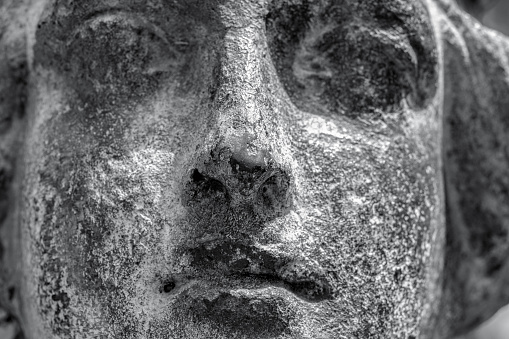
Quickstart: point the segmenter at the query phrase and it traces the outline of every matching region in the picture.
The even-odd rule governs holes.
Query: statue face
[[[33,65],[27,113],[28,125],[19,174],[21,192],[16,202],[21,233],[23,285],[20,293],[23,325],[29,338],[278,338],[425,337],[433,328],[442,252],[443,213],[442,184],[440,172],[440,97],[436,95],[438,66],[436,44],[426,4],[416,1],[237,1],[118,1],[47,2],[33,31]]]

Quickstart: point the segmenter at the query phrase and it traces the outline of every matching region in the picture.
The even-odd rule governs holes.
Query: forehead
[[[388,0],[384,1],[374,0],[209,0],[205,1],[195,0],[153,0],[149,1],[133,0],[90,0],[76,2],[67,0],[63,1],[51,1],[51,6],[61,14],[88,15],[110,9],[126,9],[139,12],[153,12],[154,14],[169,13],[180,16],[213,17],[226,19],[237,18],[237,19],[263,17],[272,9],[286,7],[303,7],[312,14],[316,14],[325,10],[344,11],[356,14],[360,11],[365,15],[374,14],[382,9],[398,16],[409,17],[423,16],[426,12],[423,0]]]

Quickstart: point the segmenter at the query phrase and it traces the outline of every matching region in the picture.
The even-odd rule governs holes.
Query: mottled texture
[[[0,230],[3,246],[0,303],[19,320],[27,339],[79,338],[444,338],[464,332],[489,316],[509,299],[506,292],[509,207],[508,144],[508,41],[485,30],[448,2],[391,0],[385,1],[224,0],[220,1],[48,1],[3,6],[2,16],[9,17],[1,42],[9,54],[1,67],[2,91],[11,93],[0,112],[9,122],[2,134],[3,198],[6,217]]]

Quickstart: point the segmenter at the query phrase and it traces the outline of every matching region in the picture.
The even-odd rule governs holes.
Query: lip
[[[289,279],[284,280],[279,277],[267,274],[255,274],[247,273],[223,275],[211,274],[210,273],[201,277],[174,277],[175,288],[166,294],[170,296],[176,296],[180,294],[191,294],[198,296],[213,295],[219,293],[238,293],[240,290],[246,296],[251,295],[264,296],[277,295],[289,299],[295,299],[307,303],[315,303],[332,299],[331,289],[329,285],[309,279],[305,280],[297,279],[293,281]]]
[[[262,277],[239,277],[227,276],[229,277],[215,278],[210,277],[206,278],[197,278],[186,280],[179,280],[175,289],[168,294],[176,297],[187,296],[194,299],[200,299],[212,300],[221,294],[225,294],[264,297],[269,297],[276,294],[287,299],[293,299],[298,300],[298,297],[291,292],[280,283],[271,281]]]
[[[249,291],[253,293],[264,294],[260,291],[279,291],[278,295],[299,299],[303,302],[310,303],[315,303],[333,299],[334,295],[331,281],[319,266],[306,261],[292,258],[280,253],[273,253],[259,247],[235,242],[214,242],[200,245],[194,248],[188,249],[187,253],[190,257],[192,271],[188,274],[184,274],[173,276],[175,287],[171,294],[177,294],[192,288],[194,292],[200,294],[204,291],[210,291],[227,292],[237,290]]]
[[[284,256],[279,253],[272,254],[256,246],[231,243],[218,242],[203,248],[190,250],[192,259],[186,273],[174,274],[169,278],[176,287],[166,295],[176,318],[191,322],[220,333],[229,338],[292,338],[301,337],[302,316],[322,307],[316,304],[333,299],[332,285],[318,265],[312,265],[308,262]],[[191,259],[183,255],[184,260]]]
[[[174,290],[172,299],[176,314],[183,319],[190,319],[204,326],[228,331],[231,338],[275,338],[292,332],[299,315],[299,310],[303,309],[306,303],[284,288],[277,286],[263,278],[235,278],[229,277],[221,279],[219,278],[210,280],[202,278],[186,281]]]

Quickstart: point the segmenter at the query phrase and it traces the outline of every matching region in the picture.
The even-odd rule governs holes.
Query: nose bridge
[[[265,57],[266,45],[262,27],[254,24],[243,27],[229,29],[224,38],[222,54],[220,58],[221,71],[217,82],[218,86],[213,104],[215,117],[215,122],[209,136],[215,148],[229,149],[238,162],[249,166],[267,166],[274,155],[274,151],[281,142],[282,135],[276,131],[281,122],[278,110],[271,98],[268,89],[270,85],[265,79],[267,70]]]
[[[214,103],[218,114],[218,121],[222,127],[229,128],[244,126],[253,127],[263,119],[264,110],[260,107],[263,99],[266,95],[265,91],[267,84],[263,81],[265,44],[262,29],[254,25],[240,28],[232,28],[226,33],[223,44],[222,54],[220,58],[221,71],[219,77],[217,93]]]

